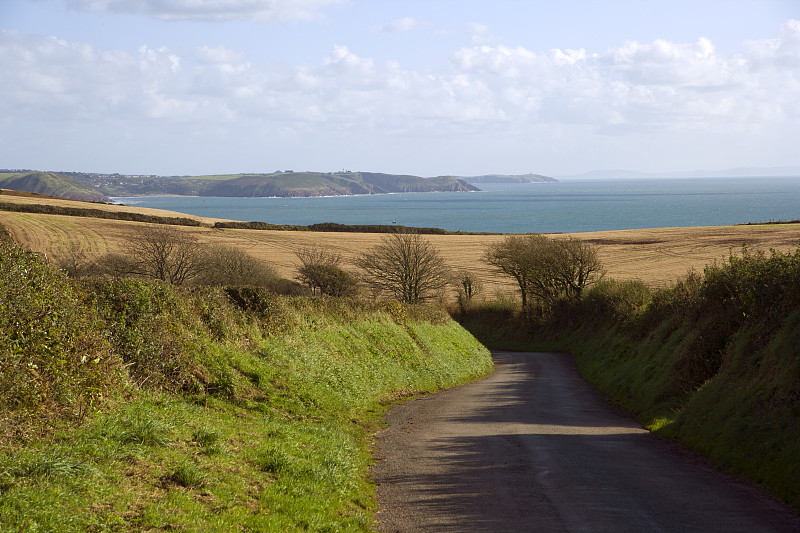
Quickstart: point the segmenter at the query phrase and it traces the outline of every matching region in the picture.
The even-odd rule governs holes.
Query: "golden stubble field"
[[[727,258],[731,251],[738,252],[744,244],[752,251],[775,249],[783,251],[795,249],[800,242],[800,224],[669,228],[594,232],[570,235],[591,242],[597,246],[608,276],[620,280],[639,279],[652,286],[664,286],[687,274],[691,269],[702,270],[705,265]],[[216,220],[151,209],[75,202],[69,200],[16,197],[4,195],[2,201],[25,203],[52,203],[56,205],[134,212],[165,216],[183,216],[200,220],[203,225],[199,227],[178,227],[195,236],[200,244],[218,243],[238,248],[273,265],[282,276],[293,278],[298,263],[295,253],[306,247],[315,246],[333,251],[341,255],[346,263],[380,241],[384,235],[361,233],[334,233],[217,229],[211,227]],[[127,241],[142,227],[142,223],[69,216],[33,214],[0,211],[0,222],[12,235],[17,242],[29,249],[55,259],[80,251],[90,257],[124,249]],[[440,251],[454,271],[465,270],[473,272],[484,284],[484,296],[489,297],[514,294],[513,282],[493,272],[484,259],[487,245],[504,237],[488,235],[425,235]],[[563,238],[570,234],[557,234],[553,238]]]

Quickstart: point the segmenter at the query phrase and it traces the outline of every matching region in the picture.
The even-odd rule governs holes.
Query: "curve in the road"
[[[538,531],[611,532],[630,531],[737,532],[784,531],[800,532],[800,516],[762,492],[718,472],[693,455],[653,435],[609,406],[580,378],[570,356],[564,354],[496,352],[494,375],[478,382],[409,401],[390,410],[387,427],[378,437],[378,463],[373,467],[379,505],[379,532],[467,532]]]

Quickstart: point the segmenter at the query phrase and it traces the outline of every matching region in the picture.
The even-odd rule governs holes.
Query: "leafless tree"
[[[95,265],[86,255],[82,250],[70,249],[55,261],[56,266],[68,276],[72,278],[81,278],[92,274],[96,269]]]
[[[457,274],[454,279],[453,282],[458,292],[458,302],[463,307],[472,301],[473,297],[483,290],[482,283],[476,278],[474,274],[468,271],[462,271]]]
[[[149,224],[143,226],[130,241],[122,254],[110,254],[102,258],[101,262],[106,272],[115,276],[138,276],[157,279],[177,285],[181,285],[196,276],[203,267],[203,255],[196,239],[188,233],[167,225]]]
[[[384,237],[381,243],[370,249],[359,257],[355,263],[364,271],[366,283],[373,289],[375,294],[387,293],[403,303],[417,303],[436,297],[446,288],[449,278],[449,271],[438,251],[429,241],[414,233],[392,233]]]

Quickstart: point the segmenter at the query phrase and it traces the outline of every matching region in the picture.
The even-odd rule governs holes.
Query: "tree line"
[[[315,246],[296,251],[298,262],[293,280],[283,280],[272,266],[237,248],[223,245],[202,245],[189,233],[169,225],[147,225],[142,227],[120,252],[107,254],[92,263],[79,253],[62,258],[59,266],[73,277],[96,276],[153,278],[176,285],[249,285],[270,287],[280,292],[341,297],[354,297],[364,293],[373,298],[386,298],[413,304],[444,298],[449,287],[456,288],[459,305],[467,305],[483,288],[473,271],[453,271],[443,254],[418,232],[400,231],[384,235],[379,243],[359,255],[348,270],[340,254]],[[522,307],[525,311],[544,313],[559,299],[580,299],[585,288],[603,277],[603,270],[595,246],[574,238],[553,238],[537,234],[509,235],[487,247],[484,257],[488,266],[515,280]]]

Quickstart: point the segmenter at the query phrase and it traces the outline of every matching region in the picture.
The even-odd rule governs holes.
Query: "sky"
[[[389,172],[425,176],[536,173],[560,177],[595,170],[622,169],[655,172],[800,165],[800,0],[292,0],[0,0],[0,168],[171,175],[189,175],[286,170]]]

